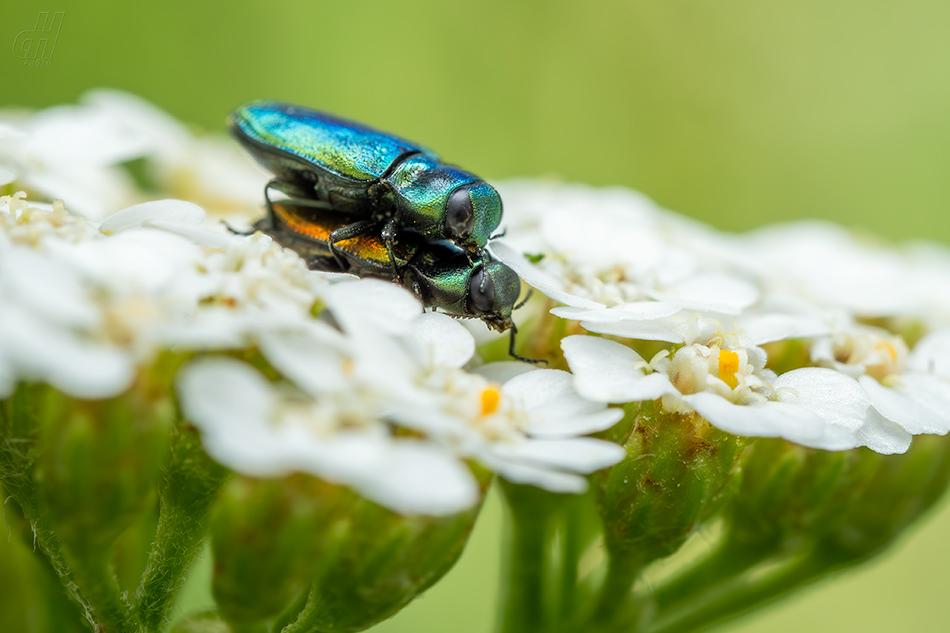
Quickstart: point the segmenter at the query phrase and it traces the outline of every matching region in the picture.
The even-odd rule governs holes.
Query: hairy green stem
[[[184,583],[192,564],[202,550],[209,512],[219,490],[227,475],[225,470],[213,462],[204,452],[192,428],[181,426],[173,430],[171,460],[160,487],[160,513],[158,527],[141,582],[136,594],[138,599],[137,612],[147,633],[159,631],[164,624],[178,591]]]

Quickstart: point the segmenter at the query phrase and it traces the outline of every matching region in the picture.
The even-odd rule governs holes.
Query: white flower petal
[[[96,344],[59,327],[48,327],[13,306],[0,312],[0,348],[7,363],[12,364],[20,380],[45,382],[76,398],[99,399],[116,396],[128,388],[135,376],[134,362],[128,352],[110,345]]]
[[[114,213],[104,219],[99,226],[99,230],[105,234],[113,234],[127,229],[141,227],[144,223],[155,220],[177,223],[197,227],[205,219],[205,211],[200,207],[190,202],[171,199],[164,199],[137,204]]]
[[[597,411],[575,416],[560,416],[552,415],[545,417],[537,415],[522,425],[522,430],[534,438],[545,439],[562,439],[604,431],[612,427],[623,418],[624,414],[623,410],[616,408],[606,408]]]
[[[883,417],[873,406],[864,389],[853,379],[833,370],[822,368],[801,368],[780,375],[773,383],[782,401],[799,406],[821,417],[825,423],[823,436],[813,444],[808,445],[829,450],[844,450],[864,445],[880,454],[904,453],[910,445],[911,435],[900,426]]]
[[[912,351],[908,360],[908,368],[923,373],[931,373],[946,378],[950,378],[950,328],[945,328],[932,332],[919,341]]]
[[[741,279],[722,274],[701,274],[666,286],[661,290],[653,290],[648,293],[651,298],[676,304],[687,309],[712,311],[727,314],[737,314],[757,301],[759,297],[759,291],[754,285]]]
[[[802,338],[811,338],[829,334],[832,330],[829,326],[818,319],[807,315],[768,313],[770,314],[752,314],[742,315],[739,320],[739,328],[745,331],[753,344],[758,345],[777,341]]]
[[[397,512],[441,515],[456,513],[474,506],[480,498],[480,492],[477,484],[469,469],[442,449],[417,441],[404,440],[393,443],[363,479],[355,484],[355,488],[366,497]]]
[[[523,431],[537,438],[563,438],[603,431],[611,427],[624,416],[620,409],[606,409],[602,403],[592,402],[579,396],[572,387],[572,376],[566,372],[549,369],[537,369],[513,378],[502,387],[503,394],[510,399],[515,408],[530,412],[528,420],[520,425]]]
[[[273,389],[263,375],[246,363],[227,356],[203,357],[190,363],[178,372],[176,383],[178,394],[185,417],[203,431],[215,435],[237,434],[253,426],[256,420],[267,420],[275,399]]]
[[[316,396],[345,389],[352,379],[345,368],[348,358],[342,350],[344,346],[332,328],[314,321],[306,331],[288,332],[261,332],[258,336],[261,351],[270,364],[286,378],[311,395]]]
[[[5,283],[8,295],[3,299],[11,304],[18,303],[39,317],[49,322],[71,327],[89,328],[100,322],[100,316],[97,308],[87,295],[80,279],[70,270],[55,264],[35,250],[15,247],[0,255],[0,289]]]
[[[659,301],[637,301],[602,309],[594,309],[580,308],[568,306],[556,307],[551,310],[551,314],[567,319],[584,321],[590,323],[612,323],[625,320],[642,321],[650,321],[675,315],[681,311],[681,307],[675,304]]]
[[[424,366],[457,369],[465,365],[475,353],[475,341],[469,331],[455,319],[439,313],[429,312],[415,318],[410,335],[413,349]]]
[[[17,177],[16,173],[7,169],[0,165],[0,187],[4,186],[15,181]]]
[[[950,383],[941,378],[925,374],[903,374],[899,385],[885,387],[873,378],[866,375],[858,378],[859,383],[864,387],[874,405],[885,417],[898,423],[910,433],[915,435],[924,433],[945,435],[950,429]]]
[[[772,401],[757,404],[737,405],[710,391],[683,396],[683,399],[712,424],[721,430],[738,435],[754,437],[780,437],[805,446],[819,447],[823,439],[825,423],[817,414],[795,405]]]
[[[587,398],[598,402],[621,403],[656,399],[667,393],[678,393],[667,377],[659,373],[645,374],[645,362],[635,351],[619,343],[596,337],[573,335],[562,340],[561,345],[566,359],[574,375],[574,386],[578,393]]]
[[[496,240],[491,243],[489,250],[497,259],[514,270],[521,278],[526,283],[539,290],[547,296],[555,300],[570,306],[581,308],[592,309],[605,308],[603,304],[568,293],[557,280],[533,265],[520,253],[503,243]]]
[[[581,494],[587,490],[588,484],[585,477],[574,474],[551,470],[533,465],[500,460],[496,461],[486,460],[488,466],[505,479],[513,483],[533,485],[551,492],[567,494]]]
[[[548,467],[558,470],[587,474],[617,463],[626,455],[625,448],[612,443],[592,438],[578,438],[555,440],[536,440],[515,444],[499,444],[493,447],[492,452],[497,457],[541,467]]]
[[[660,319],[652,321],[640,321],[626,320],[615,322],[581,321],[580,325],[590,332],[610,335],[639,340],[650,340],[680,344],[684,342],[683,336],[676,331],[681,324],[670,319]]]
[[[371,279],[363,279],[349,283],[345,282],[332,285],[326,291],[327,302],[340,325],[347,331],[358,331],[363,325],[391,334],[404,334],[408,332],[414,319],[423,312],[421,304],[406,290],[386,281]]]
[[[515,377],[535,370],[535,368],[529,364],[519,361],[496,361],[473,368],[471,372],[480,375],[491,381],[503,384],[507,382]]]

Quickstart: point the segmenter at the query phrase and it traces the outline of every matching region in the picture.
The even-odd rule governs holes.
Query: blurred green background
[[[126,89],[209,131],[222,131],[225,116],[234,106],[254,98],[281,99],[331,111],[427,144],[448,159],[489,179],[541,175],[596,184],[621,184],[640,189],[668,207],[724,228],[738,230],[780,220],[823,217],[894,239],[928,238],[950,243],[950,179],[944,174],[950,161],[950,3],[934,0],[871,3],[866,0],[668,0],[648,2],[538,0],[467,3],[359,1],[310,3],[242,0],[226,4],[171,1],[148,3],[28,0],[5,4],[0,29],[0,106],[40,107],[74,100],[87,89],[102,86]],[[943,595],[950,584],[950,509],[946,509],[881,562],[822,584],[730,631],[946,631],[950,626]],[[463,561],[444,583],[379,630],[387,632],[488,632],[496,584],[500,509],[492,505]],[[18,33],[35,27],[38,11],[66,13],[49,67],[27,68],[12,50]],[[18,592],[0,577],[0,589],[11,589],[0,608],[12,608]]]

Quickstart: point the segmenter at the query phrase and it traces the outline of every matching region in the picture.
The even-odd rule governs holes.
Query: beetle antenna
[[[513,311],[519,309],[524,306],[533,294],[533,288],[529,288],[524,298],[516,305],[512,309]]]
[[[548,364],[548,361],[544,359],[534,359],[522,356],[515,352],[515,346],[517,330],[516,326],[512,323],[509,347],[509,355],[514,358],[520,361],[532,364]]]

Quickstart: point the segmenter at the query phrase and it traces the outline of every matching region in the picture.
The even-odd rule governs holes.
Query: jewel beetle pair
[[[483,248],[501,220],[502,206],[497,191],[474,175],[441,162],[436,154],[417,144],[350,121],[305,108],[271,101],[256,101],[237,108],[230,116],[230,131],[257,161],[275,176],[264,189],[270,215],[254,225],[306,259],[312,269],[348,271],[361,276],[388,278],[412,291],[425,305],[459,318],[479,318],[496,331],[511,330],[509,353],[517,359],[535,362],[514,353],[516,328],[510,316],[520,293],[520,278],[507,266],[493,259]],[[273,187],[290,198],[271,202],[268,192]]]
[[[343,240],[369,233],[381,235],[390,255],[398,234],[408,229],[430,239],[451,241],[474,257],[478,257],[500,222],[502,213],[501,199],[492,187],[474,175],[441,162],[435,153],[417,144],[354,122],[309,109],[273,101],[255,101],[235,109],[230,118],[230,131],[252,156],[275,176],[269,185],[294,199],[323,203],[328,209],[355,216],[351,223],[338,229],[328,240],[337,258],[336,244]],[[395,273],[395,260],[391,257],[391,265]]]

